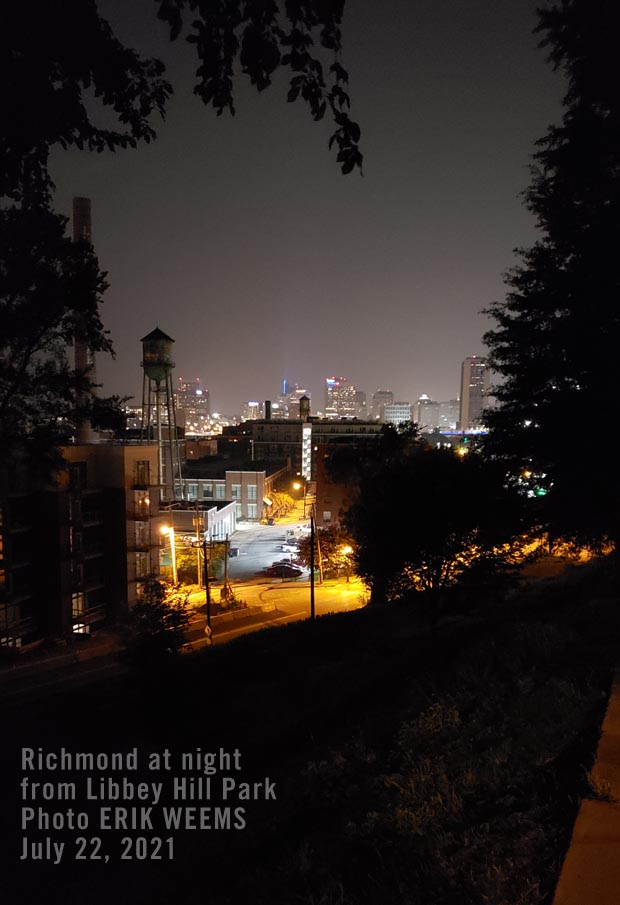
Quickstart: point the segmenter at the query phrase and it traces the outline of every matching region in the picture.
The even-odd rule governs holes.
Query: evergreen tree
[[[620,7],[604,0],[563,0],[540,12],[539,30],[554,66],[565,74],[568,86],[562,123],[551,127],[537,144],[530,186],[524,197],[542,235],[531,248],[519,250],[520,262],[507,276],[508,296],[488,309],[498,325],[485,335],[492,367],[502,376],[494,392],[500,405],[486,415],[490,433],[485,447],[488,454],[505,462],[520,485],[542,504],[540,516],[554,537],[560,536],[596,546],[620,537],[620,477],[613,443],[600,441],[601,429],[613,426],[617,408],[620,276],[617,259],[620,230],[620,81],[617,76],[617,49],[620,36]]]

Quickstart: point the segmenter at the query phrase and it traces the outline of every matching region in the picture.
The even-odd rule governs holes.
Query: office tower
[[[325,401],[326,409],[325,413],[327,417],[355,417],[357,412],[356,405],[356,388],[346,377],[328,377],[325,381]]]
[[[383,407],[384,411],[384,416],[383,421],[386,423],[397,425],[411,421],[411,404],[407,402],[393,402],[391,403],[385,403]]]
[[[298,419],[300,416],[300,401],[304,396],[310,398],[310,393],[304,388],[298,384],[292,384],[284,378],[282,385],[282,390],[279,396],[279,410],[272,411],[272,417]]]
[[[358,418],[366,420],[367,415],[367,400],[366,393],[360,390],[356,390],[355,395],[356,413]]]
[[[241,420],[244,421],[257,420],[263,418],[263,404],[255,400],[253,401],[249,401],[243,404],[241,408]]]
[[[452,400],[444,401],[438,403],[438,430],[447,432],[456,430],[460,414],[460,402],[457,398]]]
[[[439,421],[439,403],[435,402],[426,394],[422,394],[417,401],[415,408],[415,419],[421,432],[431,432],[438,429]]]
[[[180,376],[177,381],[176,400],[176,409],[180,420],[185,428],[186,434],[201,433],[208,430],[210,418],[210,399],[208,389],[202,386],[198,377],[193,381],[186,381]]]
[[[390,390],[379,389],[372,395],[372,405],[370,415],[371,418],[382,422],[385,420],[384,415],[384,406],[387,404],[392,404],[394,401],[394,393]]]
[[[487,398],[490,387],[490,375],[486,357],[470,356],[463,361],[461,372],[461,389],[460,402],[459,429],[463,431],[482,428],[482,411],[488,404]]]

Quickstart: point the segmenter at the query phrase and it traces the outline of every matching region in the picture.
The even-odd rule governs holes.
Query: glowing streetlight
[[[160,530],[163,535],[168,535],[170,539],[172,572],[173,576],[173,584],[178,585],[178,580],[175,545],[175,534],[173,526],[162,526]]]
[[[350,556],[353,552],[353,547],[349,545],[345,545],[341,547],[341,552],[345,560],[346,570],[346,581],[349,582],[350,580]]]
[[[296,481],[291,485],[295,491],[299,491],[303,489],[303,518],[306,519],[306,490],[305,485],[298,481]]]

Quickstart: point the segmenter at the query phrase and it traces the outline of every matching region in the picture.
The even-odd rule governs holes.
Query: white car
[[[299,548],[296,544],[284,543],[279,545],[279,549],[283,552],[294,553],[299,553]]]

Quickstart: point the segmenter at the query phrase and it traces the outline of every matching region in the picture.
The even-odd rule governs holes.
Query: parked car
[[[283,543],[279,545],[278,549],[284,552],[292,553],[296,554],[299,553],[299,547],[295,544],[287,543]]]
[[[280,563],[267,568],[264,570],[264,574],[271,577],[292,578],[299,578],[303,573],[302,569],[288,564]]]

